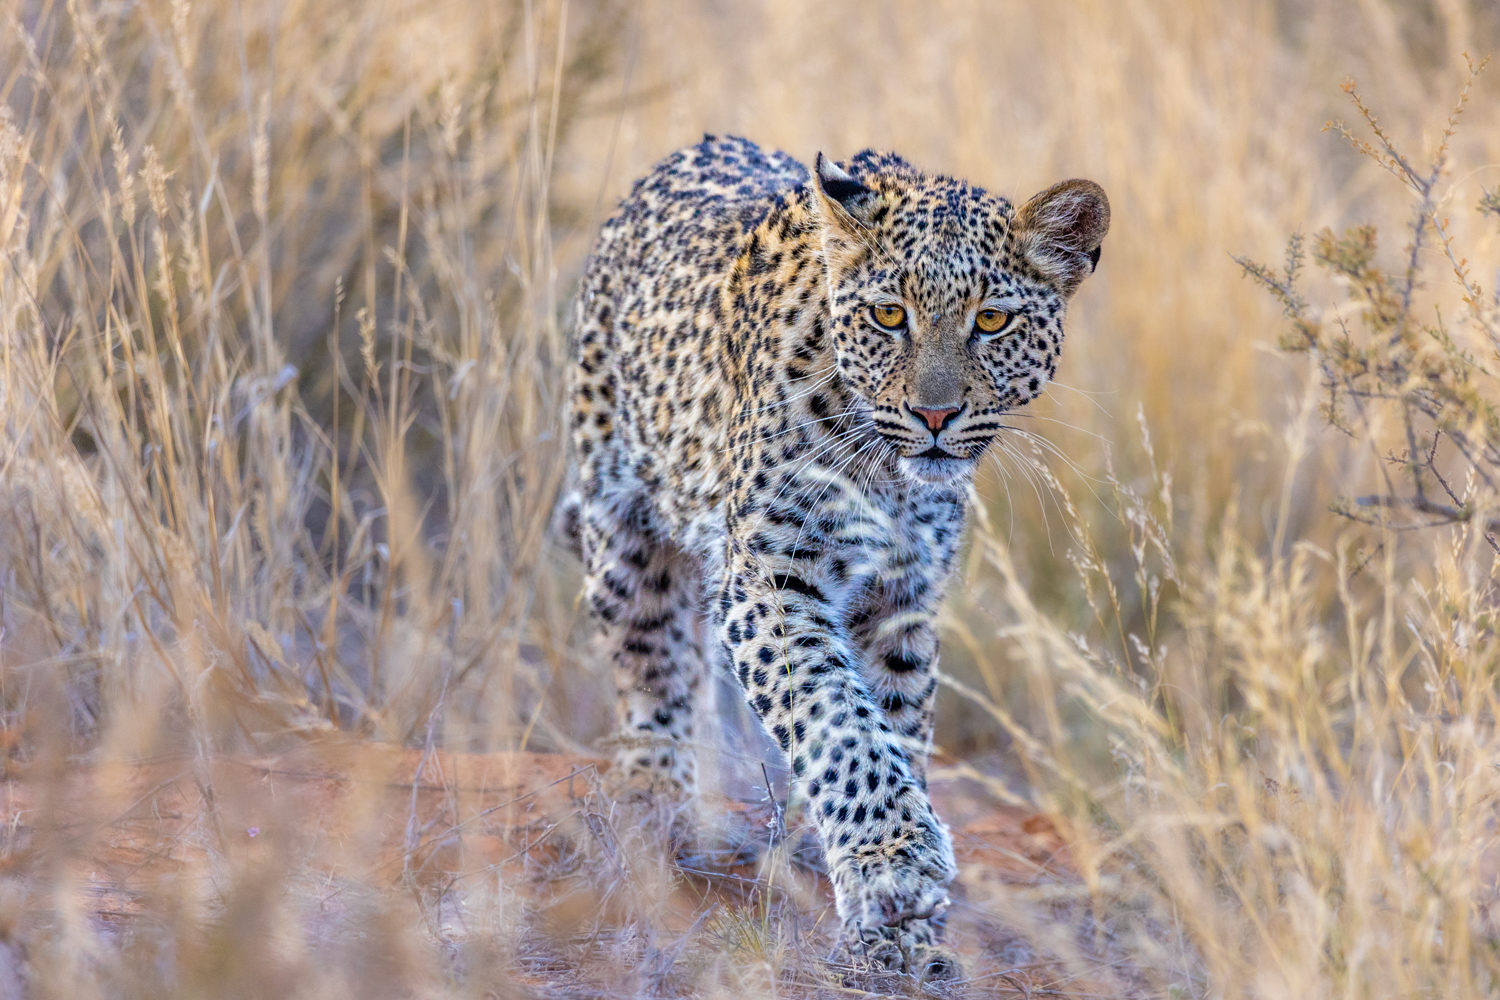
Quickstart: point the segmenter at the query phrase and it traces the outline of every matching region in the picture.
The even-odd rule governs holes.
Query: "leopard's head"
[[[1009,201],[952,178],[921,174],[897,156],[864,151],[842,167],[819,155],[812,183],[826,266],[833,339],[839,374],[867,407],[875,428],[896,450],[901,471],[912,480],[933,484],[954,482],[969,476],[1000,427],[1002,415],[1035,399],[1054,374],[1061,349],[1065,308],[1072,294],[1097,265],[1111,214],[1105,192],[1090,180],[1069,180],[1051,187],[1015,210]]]

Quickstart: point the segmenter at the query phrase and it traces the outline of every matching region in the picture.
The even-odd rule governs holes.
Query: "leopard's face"
[[[934,484],[955,482],[969,476],[1002,425],[1003,414],[1035,399],[1055,373],[1063,340],[1063,318],[1068,297],[1094,265],[1109,217],[1104,193],[1088,181],[1067,182],[1042,194],[1017,212],[1008,201],[949,178],[921,176],[902,163],[862,153],[844,171],[820,158],[817,170],[834,345],[839,373],[867,408],[873,425],[896,453],[899,467],[910,480]]]

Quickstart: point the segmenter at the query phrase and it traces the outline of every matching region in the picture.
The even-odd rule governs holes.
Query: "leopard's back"
[[[746,139],[711,136],[665,159],[637,183],[604,229],[581,282],[577,308],[572,396],[573,439],[584,494],[653,495],[676,501],[684,513],[712,504],[713,476],[702,475],[723,450],[724,415],[730,404],[713,336],[723,321],[722,287],[748,236],[786,194],[807,184],[807,168],[784,153],[765,151]]]

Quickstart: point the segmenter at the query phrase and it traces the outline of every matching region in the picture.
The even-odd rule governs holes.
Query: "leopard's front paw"
[[[882,928],[883,933],[873,940],[843,939],[840,949],[860,979],[883,973],[899,973],[915,977],[921,982],[954,981],[963,978],[963,968],[957,953],[949,948],[931,941],[917,940],[925,929]],[[872,981],[868,985],[881,985]]]
[[[937,947],[943,934],[943,917],[950,903],[947,888],[956,875],[951,840],[945,827],[926,809],[917,819],[892,833],[843,854],[835,865],[834,880],[839,911],[843,921],[843,940],[851,955],[863,954],[879,966],[932,977],[927,968],[932,965],[935,971],[958,965],[949,953]]]

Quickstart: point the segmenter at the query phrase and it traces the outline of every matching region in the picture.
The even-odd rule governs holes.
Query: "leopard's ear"
[[[1110,205],[1100,185],[1088,180],[1074,179],[1061,182],[1035,196],[1016,213],[1013,229],[1016,246],[1029,263],[1055,284],[1064,296],[1070,296],[1085,277],[1093,272],[1099,262],[1102,242],[1110,224]]]
[[[815,184],[826,220],[831,221],[854,234],[871,224],[871,214],[879,199],[879,195],[819,152],[816,158],[814,174]]]

